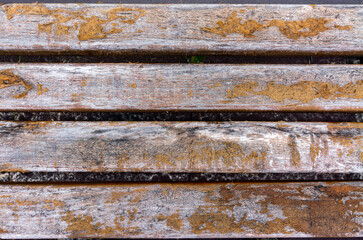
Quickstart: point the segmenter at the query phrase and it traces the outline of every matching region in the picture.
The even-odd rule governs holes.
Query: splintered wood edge
[[[255,183],[171,184],[131,184],[23,185],[0,185],[0,237],[5,238],[64,238],[143,237],[173,238],[178,237],[318,237],[358,237],[363,235],[362,214],[363,182],[308,182],[306,183],[269,183],[259,184]]]
[[[0,87],[1,111],[157,111],[174,110],[197,111],[211,110],[240,111],[320,111],[363,112],[363,65],[274,65],[192,64],[0,64]]]
[[[163,5],[151,4],[147,5],[133,4],[120,5],[112,4],[39,4],[5,4],[0,7],[0,51],[27,51],[80,52],[85,51],[138,52],[176,52],[245,54],[267,53],[272,54],[328,54],[363,55],[361,5],[252,5],[204,4],[189,5],[185,4],[171,5]]]
[[[0,122],[0,172],[152,172],[165,172],[244,173],[363,173],[363,123],[301,123],[273,122],[222,122],[218,123],[196,122]]]

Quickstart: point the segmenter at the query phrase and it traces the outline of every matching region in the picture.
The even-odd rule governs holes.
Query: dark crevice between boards
[[[233,55],[195,55],[173,54],[86,54],[74,55],[64,54],[59,55],[55,54],[53,55],[14,55],[0,54],[0,62],[9,63],[146,63],[183,63],[196,64],[200,63],[209,64],[363,64],[363,57],[341,56],[265,56]]]
[[[281,121],[292,122],[296,121],[303,122],[363,122],[363,113],[351,113],[329,112],[187,112],[166,111],[162,112],[0,112],[0,121]]]
[[[267,182],[272,181],[276,182],[299,181],[359,181],[363,180],[363,173],[174,173],[159,173],[137,172],[0,172],[0,183],[84,183],[108,183],[137,182],[211,182]]]

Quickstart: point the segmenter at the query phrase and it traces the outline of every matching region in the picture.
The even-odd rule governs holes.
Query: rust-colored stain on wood
[[[83,214],[84,215],[76,215],[74,211],[68,211],[64,217],[62,217],[62,221],[66,221],[67,225],[66,231],[69,232],[70,236],[86,237],[87,236],[108,236],[120,233],[127,231],[132,236],[132,230],[136,230],[139,228],[125,228],[122,226],[125,219],[123,216],[115,217],[113,222],[115,226],[105,226],[102,223],[94,222],[94,220],[91,216]]]
[[[178,213],[175,213],[168,216],[163,216],[165,215],[160,214],[155,218],[160,221],[166,220],[166,225],[171,228],[177,231],[180,231],[182,226],[183,226],[183,221],[180,217]]]
[[[44,88],[42,84],[37,84],[37,93],[38,95],[42,95],[44,93],[49,91],[49,89],[45,87]]]
[[[29,84],[24,81],[21,77],[13,73],[12,73],[11,69],[8,69],[0,71],[0,89],[17,85],[23,85],[26,89],[24,92],[13,96],[15,98],[24,98],[27,94],[33,87]]]
[[[344,26],[334,25],[334,27],[328,27],[325,25],[334,20],[329,20],[322,18],[309,18],[302,20],[294,21],[274,20],[270,20],[265,23],[260,23],[255,20],[246,20],[242,23],[243,19],[237,16],[237,11],[233,11],[227,18],[226,21],[218,21],[217,26],[213,27],[200,27],[204,31],[214,33],[225,37],[230,34],[236,33],[245,35],[243,36],[249,38],[255,37],[254,33],[262,29],[273,27],[277,27],[287,38],[297,40],[301,37],[311,37],[316,36],[322,32],[329,30],[335,29],[340,30],[350,30],[353,26]]]
[[[17,15],[36,15],[51,16],[54,20],[46,23],[38,24],[38,31],[50,34],[54,31],[55,35],[69,35],[71,31],[78,32],[77,36],[80,41],[85,41],[93,39],[100,39],[104,38],[109,34],[115,34],[123,31],[125,29],[119,24],[134,24],[138,18],[144,16],[145,11],[141,9],[122,7],[116,7],[97,15],[88,16],[86,11],[72,11],[61,9],[56,9],[54,10],[40,4],[14,4],[4,7],[8,20],[10,20]]]
[[[236,84],[233,88],[227,91],[227,97],[231,99],[241,97],[239,96],[259,95],[269,96],[269,98],[282,103],[286,100],[296,100],[302,103],[308,103],[319,98],[329,99],[344,98],[350,98],[363,99],[363,80],[356,83],[348,83],[342,86],[335,83],[311,81],[302,81],[295,84],[287,85],[269,81],[263,90],[254,90],[260,85],[256,82],[248,82],[240,84]]]
[[[0,171],[5,172],[29,172],[29,170],[25,170],[18,167],[15,167],[13,164],[9,163],[4,163],[6,164],[1,164],[0,167]]]
[[[319,139],[314,136],[311,136],[310,153],[310,155],[312,163],[314,163],[318,157],[327,155],[329,151],[329,146],[327,140],[319,141]],[[320,142],[323,142],[321,146]]]

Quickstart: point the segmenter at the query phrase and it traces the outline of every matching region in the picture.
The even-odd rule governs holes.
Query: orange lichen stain
[[[136,83],[134,81],[132,84],[128,85],[130,87],[134,89],[138,88],[137,87]]]
[[[214,84],[209,86],[210,90],[211,89],[218,87],[222,87],[222,84],[220,83],[216,83]]]
[[[10,233],[8,231],[4,230],[1,228],[0,229],[0,234],[5,233]]]
[[[340,86],[339,84],[324,82],[310,81],[302,81],[295,84],[290,85],[286,85],[278,83],[272,82],[268,82],[264,90],[257,91],[253,90],[258,86],[258,82],[248,82],[236,85],[231,89],[227,91],[227,98],[236,98],[241,96],[258,95],[268,96],[270,98],[276,101],[283,102],[286,100],[294,100],[299,101],[302,103],[308,103],[318,98],[330,99],[334,99],[342,97],[345,98],[350,98],[363,99],[363,80],[356,83],[348,83],[344,85]]]
[[[14,165],[9,163],[4,163],[6,164],[1,164],[0,167],[0,171],[7,172],[29,172],[29,170],[25,170],[17,167],[14,167]]]
[[[12,86],[19,85],[23,85],[26,89],[26,91],[20,94],[12,96],[15,98],[24,98],[27,94],[33,87],[29,84],[24,81],[21,77],[11,72],[11,69],[8,69],[0,71],[0,89]]]
[[[43,208],[50,210],[56,210],[57,208],[60,209],[64,207],[65,205],[66,204],[57,200],[46,200],[45,199]]]
[[[98,39],[105,38],[107,35],[121,32],[125,29],[119,27],[119,24],[134,24],[136,20],[145,15],[145,11],[141,9],[136,9],[124,7],[119,7],[111,9],[100,14],[89,16],[87,12],[79,11],[70,11],[62,9],[51,9],[41,4],[14,4],[4,7],[8,20],[12,19],[17,15],[33,15],[50,16],[55,20],[42,24],[38,24],[38,28],[39,32],[44,32],[50,35],[54,29],[56,35],[69,35],[72,30],[74,32],[78,31],[77,37],[81,41],[85,41],[93,39]]]
[[[98,222],[94,224],[94,220],[91,216],[85,215],[76,215],[74,211],[67,211],[65,215],[61,219],[68,224],[66,231],[70,233],[69,236],[74,237],[96,237],[105,236],[103,237],[111,236],[115,236],[122,233],[125,233],[133,235],[140,233],[140,229],[137,227],[130,227],[126,228],[122,226],[122,222],[126,219],[121,216],[115,217],[113,224],[115,226],[105,226]]]
[[[67,211],[65,215],[61,219],[67,223],[68,225],[65,230],[70,233],[69,236],[72,237],[101,237],[99,236],[108,237],[117,236],[120,234],[125,234],[135,235],[141,233],[141,230],[137,227],[124,227],[122,222],[126,219],[122,216],[116,216],[113,222],[113,226],[106,226],[98,222],[94,223],[93,217],[86,215],[76,215],[74,211]]]
[[[34,130],[38,128],[42,128],[47,126],[48,125],[54,123],[51,121],[44,121],[42,122],[26,122],[23,126],[23,128],[28,129],[33,131]],[[60,122],[58,123],[57,124],[57,125],[61,125],[62,123]]]
[[[267,23],[262,24],[254,20],[247,20],[242,23],[242,18],[237,17],[237,11],[233,11],[227,18],[225,22],[221,21],[217,21],[217,26],[213,27],[200,27],[204,31],[209,32],[220,35],[226,37],[227,35],[235,33],[244,35],[244,37],[250,38],[255,37],[254,33],[262,29],[273,27],[277,27],[287,38],[297,40],[301,37],[311,37],[316,36],[320,33],[334,28],[338,30],[349,30],[353,27],[349,26],[340,26],[336,25],[332,28],[325,25],[333,20],[327,20],[323,18],[308,18],[304,20],[293,21],[275,20],[268,20]]]
[[[297,147],[296,140],[294,137],[290,136],[290,140],[288,146],[289,144],[290,150],[290,161],[291,165],[295,167],[299,167],[301,162],[301,157],[299,151]]]
[[[179,213],[175,213],[167,216],[165,216],[160,213],[158,217],[157,215],[157,219],[160,221],[166,220],[166,223],[168,227],[172,228],[176,231],[180,231],[183,225],[183,220],[181,219],[179,219]]]
[[[322,148],[315,139],[315,137],[311,136],[310,150],[310,154],[312,162],[314,163],[317,157],[318,157],[322,155],[327,155],[328,153],[328,146],[326,141],[325,144]]]
[[[231,89],[227,90],[227,97],[230,98],[236,98],[240,96],[248,96],[248,94],[254,92],[254,90],[258,85],[258,83],[256,82],[246,82],[246,83],[234,85],[233,89]]]
[[[289,128],[292,126],[285,124],[281,123],[276,126],[280,129]]]
[[[38,95],[42,95],[44,92],[48,92],[50,90],[48,88],[44,87],[42,86],[44,85],[38,84],[37,85],[37,93]]]
[[[326,185],[310,184],[291,187],[285,184],[278,184],[274,183],[261,186],[250,186],[243,184],[229,184],[228,186],[222,185],[219,192],[220,197],[218,199],[216,192],[209,192],[205,197],[205,204],[201,206],[196,206],[196,210],[188,219],[193,233],[198,234],[211,233],[232,234],[230,233],[253,232],[256,234],[283,234],[302,233],[312,235],[316,237],[321,236],[344,236],[348,233],[356,233],[360,231],[361,225],[354,220],[356,216],[354,213],[361,212],[360,199],[356,197],[355,192],[361,192],[361,187],[345,186],[332,186]],[[249,202],[260,205],[253,214],[257,216],[247,217],[247,213],[239,213],[235,215],[234,209],[239,208],[244,209],[249,206]],[[282,210],[284,219],[277,218],[274,214],[274,210]],[[257,200],[259,195],[263,196],[262,200]],[[341,200],[345,198],[345,203]]]
[[[354,27],[350,26],[346,26],[334,25],[335,28],[339,30],[350,30]]]
[[[126,164],[129,160],[130,162],[130,156],[128,154],[124,153],[118,156],[118,160],[117,165],[118,165],[118,169],[124,169],[125,167],[125,162]]]
[[[265,168],[265,162],[267,153],[264,151],[257,152],[252,150],[251,152],[244,151],[241,145],[237,143],[228,141],[210,140],[201,138],[199,139],[183,140],[179,143],[175,143],[173,149],[160,149],[157,154],[149,154],[150,158],[158,168],[169,166],[175,167],[181,164],[184,168],[191,169],[198,169],[206,167],[216,169],[214,168],[254,169],[259,170]]]
[[[228,100],[226,101],[220,101],[220,103],[225,104],[231,103],[235,101],[231,100]]]
[[[82,80],[81,82],[81,86],[84,87],[86,86],[86,80]]]
[[[189,96],[192,97],[194,96],[194,94],[192,90],[189,90]]]
[[[314,10],[316,8],[316,4],[309,4]]]
[[[170,155],[166,154],[157,154],[155,155],[154,155],[153,159],[156,163],[157,167],[162,167],[167,165],[171,166],[175,166],[175,162],[173,160],[172,162],[172,157],[170,156],[171,154]]]
[[[225,37],[230,34],[235,33],[242,34],[246,37],[254,37],[254,33],[259,30],[263,29],[265,26],[261,24],[254,20],[246,20],[245,22],[241,23],[242,19],[237,17],[237,11],[235,11],[229,16],[228,16],[225,22],[221,21],[218,21],[217,24],[218,26],[210,28],[211,27],[202,27],[200,28],[204,31],[209,32],[221,35],[221,36]]]
[[[137,212],[137,209],[134,208],[131,212],[131,210],[127,210],[129,222],[130,222],[136,219],[136,216],[135,216]]]

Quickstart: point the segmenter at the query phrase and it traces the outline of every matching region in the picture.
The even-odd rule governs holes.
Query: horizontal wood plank
[[[363,112],[363,65],[279,65],[185,64],[0,64],[0,111],[37,111],[41,110],[78,111],[118,111],[179,110],[200,111],[204,110],[251,111],[328,111]]]
[[[298,123],[276,122],[222,122],[218,123],[204,122],[0,122],[0,172],[135,172],[193,172],[222,173],[363,173],[363,123]]]
[[[157,5],[127,4],[123,5],[103,4],[5,4],[0,7],[0,51],[34,52],[83,51],[140,52],[156,52],[160,51],[171,52],[242,54],[240,53],[261,54],[295,54],[300,53],[358,55],[362,55],[363,51],[362,31],[363,27],[362,5],[255,5],[201,4]]]
[[[81,185],[0,185],[0,238],[30,238],[129,237],[134,238],[141,237],[154,238],[189,237],[358,237],[363,235],[362,201],[363,195],[363,182],[327,183],[323,182],[305,183],[271,183],[259,184],[255,183],[211,184],[149,184]]]

